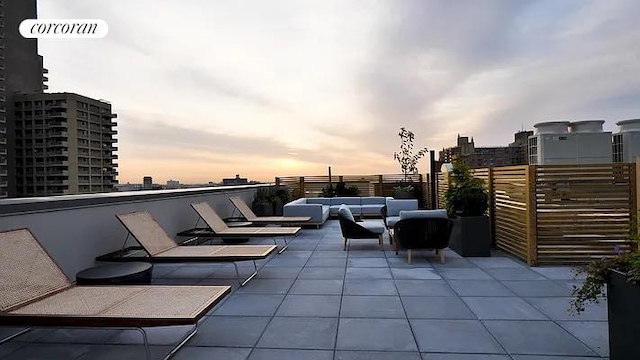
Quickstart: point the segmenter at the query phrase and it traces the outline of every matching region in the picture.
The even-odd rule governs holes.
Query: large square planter
[[[273,216],[283,216],[283,208],[284,204],[282,200],[278,199],[275,199],[273,203]]]
[[[454,223],[449,244],[449,248],[464,257],[487,257],[491,255],[490,219],[486,216],[471,216],[469,217],[457,217],[452,219]]]
[[[609,337],[610,359],[615,360],[638,359],[640,355],[640,342],[638,337],[640,333],[640,313],[638,310],[638,303],[640,300],[640,286],[628,282],[625,275],[616,271],[612,271],[610,278],[607,284],[607,294]]]
[[[273,205],[270,203],[255,203],[253,204],[252,205],[252,209],[256,216],[260,217],[269,216],[273,216]]]

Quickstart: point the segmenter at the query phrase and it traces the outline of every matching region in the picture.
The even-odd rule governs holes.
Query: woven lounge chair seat
[[[12,326],[97,327],[136,327],[144,334],[143,327],[178,325],[197,325],[197,321],[201,318],[230,291],[230,286],[76,286],[61,270],[28,229],[0,232],[0,282],[2,286],[0,293],[0,324]],[[195,329],[169,353],[169,357],[195,333]],[[146,335],[143,336],[147,358],[149,358],[149,349]],[[29,330],[25,330],[5,339],[1,343]]]
[[[230,197],[229,199],[240,213],[244,217],[249,221],[253,223],[272,224],[303,224],[311,220],[311,217],[299,216],[294,217],[276,216],[272,216],[258,217],[252,210],[241,198],[237,197]]]
[[[122,250],[114,252],[98,257],[98,261],[146,261],[156,263],[199,262],[232,262],[238,274],[236,261],[253,261],[255,272],[240,285],[245,284],[257,274],[257,267],[254,261],[264,259],[277,250],[276,245],[248,245],[236,246],[214,245],[180,246],[172,240],[156,220],[146,211],[115,215],[129,232],[138,242],[142,247],[134,247],[126,248],[126,239]]]
[[[205,202],[191,204],[192,208],[196,211],[199,216],[198,222],[201,218],[212,232],[212,235],[223,237],[245,237],[249,236],[258,237],[273,237],[275,245],[275,237],[283,237],[286,245],[282,247],[279,252],[283,252],[287,246],[286,236],[295,236],[301,231],[301,227],[245,227],[231,228],[227,226],[217,213],[213,210],[209,204]]]
[[[134,286],[76,286],[3,314],[3,322],[11,325],[42,326],[51,325],[52,321],[58,326],[94,326],[98,318],[101,326],[132,327],[140,327],[178,325],[191,325],[200,313],[209,309],[211,303],[215,304],[219,298],[227,293],[229,287],[219,286]]]
[[[269,254],[275,250],[275,246],[271,245],[236,245],[232,246],[218,245],[199,245],[197,246],[183,246],[172,248],[155,255],[156,258],[166,257],[169,258],[185,258],[186,262],[195,261],[200,262],[216,258],[222,261],[240,261],[244,259],[266,258]]]

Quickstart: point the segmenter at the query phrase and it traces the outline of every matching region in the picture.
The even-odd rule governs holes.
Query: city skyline
[[[324,174],[329,164],[336,173],[400,173],[392,154],[399,146],[398,130],[402,125],[416,133],[416,146],[436,150],[453,145],[458,132],[472,136],[479,146],[507,145],[516,131],[550,119],[606,119],[605,129],[615,130],[615,121],[640,117],[640,79],[631,75],[640,72],[639,28],[633,19],[640,7],[635,1],[475,1],[471,2],[417,1],[336,1],[211,2],[194,0],[178,3],[141,0],[114,3],[91,0],[38,1],[38,18],[99,18],[109,23],[109,34],[103,39],[40,39],[39,48],[49,72],[49,92],[68,91],[110,101],[118,114],[119,182],[136,182],[151,173],[158,183],[171,179],[192,183],[214,181],[238,173],[255,180],[272,181],[274,176]],[[422,161],[421,172],[426,172],[428,161]]]

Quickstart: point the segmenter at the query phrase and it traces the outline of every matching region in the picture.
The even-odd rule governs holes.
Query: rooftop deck
[[[431,251],[415,252],[412,265],[408,265],[404,251],[396,256],[386,242],[383,252],[374,240],[354,240],[348,251],[343,251],[338,221],[329,220],[321,229],[306,229],[290,243],[288,250],[261,262],[258,276],[242,288],[238,288],[233,265],[155,265],[153,282],[159,284],[226,284],[234,286],[234,292],[211,311],[200,323],[198,333],[175,355],[174,359],[330,359],[353,360],[359,359],[524,360],[596,359],[608,356],[606,304],[590,306],[580,317],[567,314],[572,286],[575,282],[569,268],[555,267],[531,268],[500,253],[490,258],[462,258],[447,250],[445,265]],[[35,329],[0,346],[0,359],[134,359],[145,358],[140,333],[134,330]],[[189,331],[191,327],[148,328],[153,358],[161,358]],[[247,275],[254,269],[252,265],[239,263],[240,271]],[[19,329],[0,328],[0,339]],[[251,243],[273,243],[268,239],[253,239]]]

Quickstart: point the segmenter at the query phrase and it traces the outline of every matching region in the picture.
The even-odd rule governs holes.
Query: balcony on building
[[[50,117],[53,118],[67,118],[67,113],[63,111],[51,111],[49,114]]]

